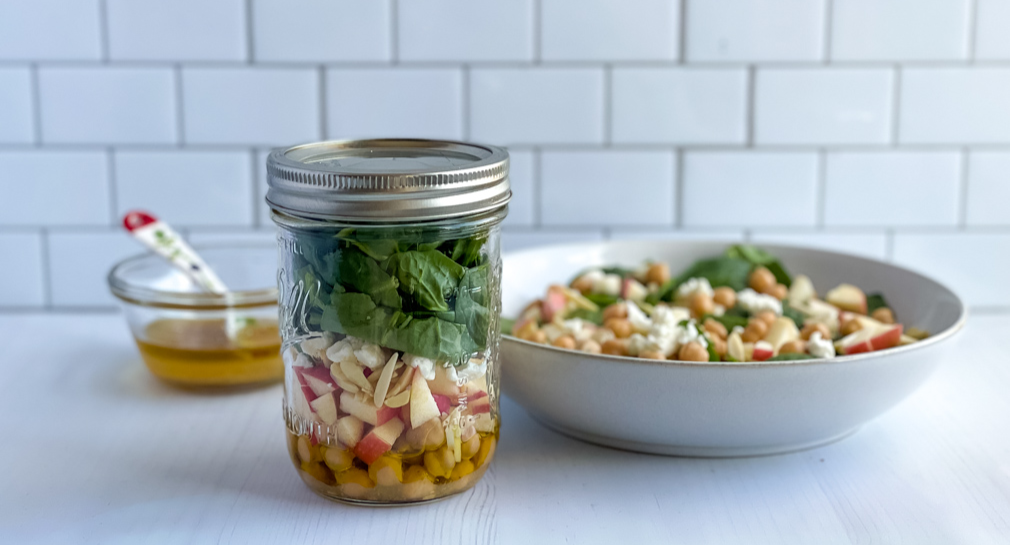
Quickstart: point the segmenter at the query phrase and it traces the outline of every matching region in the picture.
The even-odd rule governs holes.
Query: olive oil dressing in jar
[[[480,479],[494,455],[499,430],[500,228],[510,197],[508,154],[503,148],[451,141],[388,139],[321,142],[272,151],[267,161],[268,202],[279,231],[280,324],[285,371],[284,412],[289,452],[301,478],[313,491],[329,499],[362,504],[407,504],[434,500],[469,489]]]

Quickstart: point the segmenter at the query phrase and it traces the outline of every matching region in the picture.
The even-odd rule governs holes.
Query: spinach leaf
[[[780,354],[773,357],[764,361],[786,361],[803,360],[816,359],[816,357],[808,354],[796,353],[789,353],[785,354]]]
[[[614,274],[622,277],[626,277],[632,275],[633,270],[628,268],[617,266],[608,266],[601,269],[606,274]]]
[[[352,248],[348,248],[341,252],[338,269],[340,282],[370,296],[376,304],[399,309],[403,303],[397,290],[399,282],[380,267],[376,261],[363,253]]]
[[[512,330],[517,320],[509,318],[501,317],[500,322],[500,330],[503,335],[511,335]]]
[[[710,318],[720,323],[725,326],[728,332],[731,332],[734,327],[738,326],[746,328],[749,320],[744,316],[725,313],[721,316],[716,316],[712,314],[705,315],[704,319]]]
[[[725,255],[728,257],[743,259],[755,266],[763,266],[769,269],[775,277],[777,282],[785,285],[791,287],[791,277],[776,257],[764,250],[750,245],[734,245],[727,249]]]
[[[486,241],[485,237],[469,237],[471,238],[460,239],[456,240],[451,251],[451,259],[456,262],[465,267],[469,267],[478,263],[480,256],[480,251]]]
[[[587,299],[602,309],[619,301],[619,297],[600,293],[590,293],[583,296]]]
[[[455,317],[454,322],[465,325],[471,339],[480,347],[485,347],[487,343],[488,328],[490,321],[490,312],[484,304],[486,299],[488,266],[483,264],[482,266],[467,270],[460,281],[455,302]]]
[[[389,330],[382,345],[395,350],[411,353],[439,361],[447,361],[454,365],[466,362],[472,353],[481,349],[468,334],[465,326],[436,318],[412,319],[403,327]]]
[[[465,271],[463,267],[437,250],[426,250],[424,251],[411,251],[394,254],[386,261],[386,270],[398,279],[402,290],[415,297],[420,305],[430,310],[439,311],[449,311],[447,300],[455,290]]]
[[[866,295],[867,309],[867,315],[871,314],[879,308],[885,307],[890,308],[882,293],[872,293]]]
[[[341,231],[337,234],[337,238],[357,248],[370,257],[376,260],[381,261],[386,259],[394,253],[398,251],[398,242],[394,240],[383,239],[367,240],[361,240],[355,237],[355,229],[348,228]]]
[[[670,289],[670,295],[674,292],[676,287],[690,278],[699,277],[707,279],[713,288],[727,286],[739,291],[747,287],[752,264],[744,259],[725,256],[715,258],[707,259],[697,261],[685,271],[676,277],[676,285]]]
[[[805,315],[800,311],[795,309],[789,305],[788,301],[782,301],[783,316],[791,319],[795,323],[797,327],[801,329],[804,327]]]
[[[578,318],[598,325],[603,325],[603,318],[602,309],[594,311],[582,308],[577,308],[569,313],[565,318],[568,319]]]

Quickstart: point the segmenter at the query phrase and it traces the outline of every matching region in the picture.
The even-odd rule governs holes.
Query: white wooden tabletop
[[[439,544],[642,543],[1009,543],[1010,534],[1010,315],[975,315],[957,341],[964,357],[947,363],[917,395],[847,439],[825,447],[793,454],[741,459],[684,459],[635,454],[580,443],[541,428],[510,400],[504,399],[501,447],[487,475],[474,490],[442,502],[420,507],[373,509],[331,503],[311,494],[296,475],[284,447],[280,386],[229,395],[193,394],[162,386],[145,371],[119,314],[2,314],[0,328],[0,543],[299,543],[435,543]]]

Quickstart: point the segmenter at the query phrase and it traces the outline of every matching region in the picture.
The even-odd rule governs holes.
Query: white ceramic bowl
[[[761,245],[780,259],[791,274],[808,274],[820,294],[844,281],[870,292],[882,292],[902,323],[930,331],[933,335],[922,342],[883,351],[826,359],[755,363],[705,363],[660,361],[583,353],[502,337],[503,391],[544,425],[576,438],[612,447],[658,454],[719,457],[770,454],[809,448],[846,437],[914,392],[946,357],[949,339],[963,327],[967,312],[961,300],[948,288],[920,274],[882,262],[844,254],[785,246]],[[726,243],[661,241],[621,242],[550,246],[508,254],[503,257],[503,316],[516,317],[529,302],[542,296],[549,284],[565,282],[586,267],[613,264],[636,266],[648,259],[669,263],[675,275],[696,259],[718,255],[725,250]]]

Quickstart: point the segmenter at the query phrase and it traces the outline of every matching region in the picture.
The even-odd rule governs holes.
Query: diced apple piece
[[[441,412],[428,386],[427,382],[418,370],[415,371],[411,387],[411,396],[409,404],[410,410],[410,422],[412,428],[416,428],[433,418],[438,418]]]
[[[440,394],[446,396],[452,400],[454,405],[460,394],[461,390],[459,385],[454,380],[449,377],[447,369],[443,365],[436,364],[435,369],[435,377],[426,384],[432,394]]]
[[[307,383],[303,374],[303,371],[307,368],[301,367],[292,367],[293,371],[298,382],[299,388],[306,403],[309,403],[318,396]]]
[[[346,416],[341,418],[337,421],[336,428],[338,441],[349,448],[353,448],[361,439],[363,434],[364,424],[360,419],[354,416]]]
[[[867,312],[867,303],[865,293],[859,288],[849,284],[841,284],[825,294],[825,301],[843,310],[860,313],[865,315]]]
[[[490,413],[490,399],[486,392],[479,391],[468,398],[468,410],[470,414]]]
[[[328,425],[335,425],[338,419],[337,403],[332,393],[327,393],[310,402],[310,406],[322,422]]]
[[[800,338],[800,332],[793,320],[787,317],[778,317],[773,322],[763,340],[771,345],[774,353],[777,353],[780,347],[787,342],[793,341]]]
[[[403,423],[398,419],[393,419],[380,426],[375,427],[363,438],[355,445],[354,450],[356,456],[369,465],[374,462],[383,454],[389,451],[396,440],[403,431],[404,427]]]
[[[621,293],[621,297],[625,299],[637,302],[643,301],[648,295],[648,289],[638,281],[636,279],[628,277],[623,280]]]
[[[795,307],[804,305],[816,297],[816,292],[810,278],[804,275],[799,275],[793,280],[788,292],[788,300],[790,305]]]
[[[763,361],[767,360],[773,356],[774,352],[773,346],[764,340],[755,342],[752,356],[754,361]]]
[[[438,394],[432,394],[433,399],[434,399],[440,413],[441,414],[447,414],[451,411],[452,405],[449,397],[444,395]]]
[[[528,317],[526,318],[522,318],[515,322],[511,331],[511,335],[518,337],[521,337],[527,333],[531,333],[537,329],[537,318]]]
[[[863,329],[857,331],[837,341],[836,348],[838,352],[847,355],[886,349],[897,345],[902,337],[902,324],[897,325]]]
[[[317,397],[330,393],[339,388],[332,377],[328,368],[322,367],[312,367],[310,368],[301,368],[301,378]]]
[[[340,402],[339,407],[342,412],[353,415],[365,423],[373,425],[381,425],[398,416],[400,410],[385,406],[377,407],[373,404],[370,396],[366,398],[362,398],[348,392],[343,392],[340,396]]]
[[[906,334],[902,334],[898,344],[899,346],[903,346],[916,343],[919,340]]]
[[[307,463],[312,461],[312,449],[309,440],[307,436],[300,436],[297,441],[297,451],[299,458],[302,462]]]
[[[552,321],[556,316],[560,316],[563,312],[567,303],[567,299],[563,288],[559,286],[551,286],[548,290],[546,296],[542,302],[541,309],[541,313],[544,321],[548,322]]]

